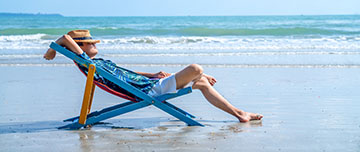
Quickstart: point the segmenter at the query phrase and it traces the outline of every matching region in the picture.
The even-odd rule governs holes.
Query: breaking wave
[[[319,36],[297,37],[292,36],[282,37],[256,37],[228,36],[213,37],[203,36],[183,36],[179,37],[175,36],[168,36],[164,37],[160,36],[133,36],[129,37],[106,37],[100,38],[102,42],[97,45],[102,50],[182,50],[276,50],[283,49],[290,50],[294,49],[298,50],[305,49],[316,49],[345,50],[352,49],[350,50],[360,49],[360,36]],[[52,41],[56,40],[55,36],[44,34],[32,34],[30,35],[16,35],[0,36],[0,50],[36,49],[47,49],[49,45]]]

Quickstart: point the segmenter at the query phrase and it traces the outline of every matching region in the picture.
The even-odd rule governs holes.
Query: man
[[[237,108],[232,105],[212,87],[216,83],[216,79],[211,76],[204,74],[201,66],[193,63],[175,74],[171,74],[161,71],[157,73],[134,72],[120,67],[108,60],[99,59],[95,57],[98,52],[95,44],[101,42],[98,40],[93,40],[90,34],[89,30],[75,30],[69,32],[58,39],[56,43],[65,47],[81,57],[93,59],[96,65],[97,65],[114,72],[113,74],[142,91],[152,96],[156,96],[167,93],[172,92],[185,87],[191,85],[193,89],[199,89],[208,101],[209,102],[216,107],[236,117],[241,122],[247,122],[251,120],[258,120],[262,119],[263,115],[246,112]],[[44,59],[51,60],[56,56],[56,51],[50,48],[44,55]],[[111,82],[107,80],[104,80],[106,85]],[[148,79],[150,78],[160,78],[158,79]]]

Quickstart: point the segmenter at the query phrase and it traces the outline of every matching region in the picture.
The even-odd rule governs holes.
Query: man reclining
[[[107,70],[112,72],[113,75],[146,93],[152,96],[157,96],[175,91],[190,85],[194,89],[199,89],[207,100],[209,102],[216,107],[236,117],[241,122],[247,122],[251,120],[258,120],[262,119],[263,115],[243,111],[237,108],[232,105],[212,87],[216,83],[216,79],[214,77],[204,74],[202,66],[195,64],[191,64],[175,74],[170,74],[162,71],[155,73],[135,72],[118,66],[109,60],[105,60],[100,58],[94,58],[98,52],[95,44],[101,42],[98,40],[93,40],[90,34],[89,30],[74,30],[56,40],[56,43],[70,50],[85,59],[92,59],[95,64],[102,67]],[[127,93],[118,86],[100,76],[96,76],[97,79],[114,90],[127,94]],[[49,48],[44,55],[44,59],[50,60],[54,59],[56,55],[56,51],[50,48]],[[152,79],[154,78],[160,78],[158,79]]]

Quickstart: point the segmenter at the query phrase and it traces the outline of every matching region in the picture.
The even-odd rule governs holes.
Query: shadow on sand
[[[110,119],[105,122],[101,122],[96,124],[91,127],[93,129],[144,129],[158,127],[168,127],[166,128],[175,127],[182,127],[186,126],[182,121],[176,120],[172,120],[168,118],[162,117],[153,117],[151,118],[142,118],[120,119]],[[46,132],[51,131],[59,131],[58,127],[60,127],[69,124],[69,122],[55,121],[40,121],[36,122],[24,122],[4,123],[0,123],[0,134],[21,133]],[[236,124],[243,127],[256,127],[261,126],[261,121],[259,122],[243,123],[239,123],[236,121],[229,120],[225,121],[203,120],[198,120],[205,125],[205,127],[210,126],[215,126],[219,125],[226,126],[230,126]],[[84,129],[89,130],[89,127]]]

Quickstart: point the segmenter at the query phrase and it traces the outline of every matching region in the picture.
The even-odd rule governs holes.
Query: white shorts
[[[154,97],[169,93],[175,93],[177,92],[176,87],[176,81],[175,74],[172,74],[171,76],[164,78],[160,79],[147,94],[153,97]],[[194,83],[191,82],[190,83],[186,85],[186,87],[190,86]]]

